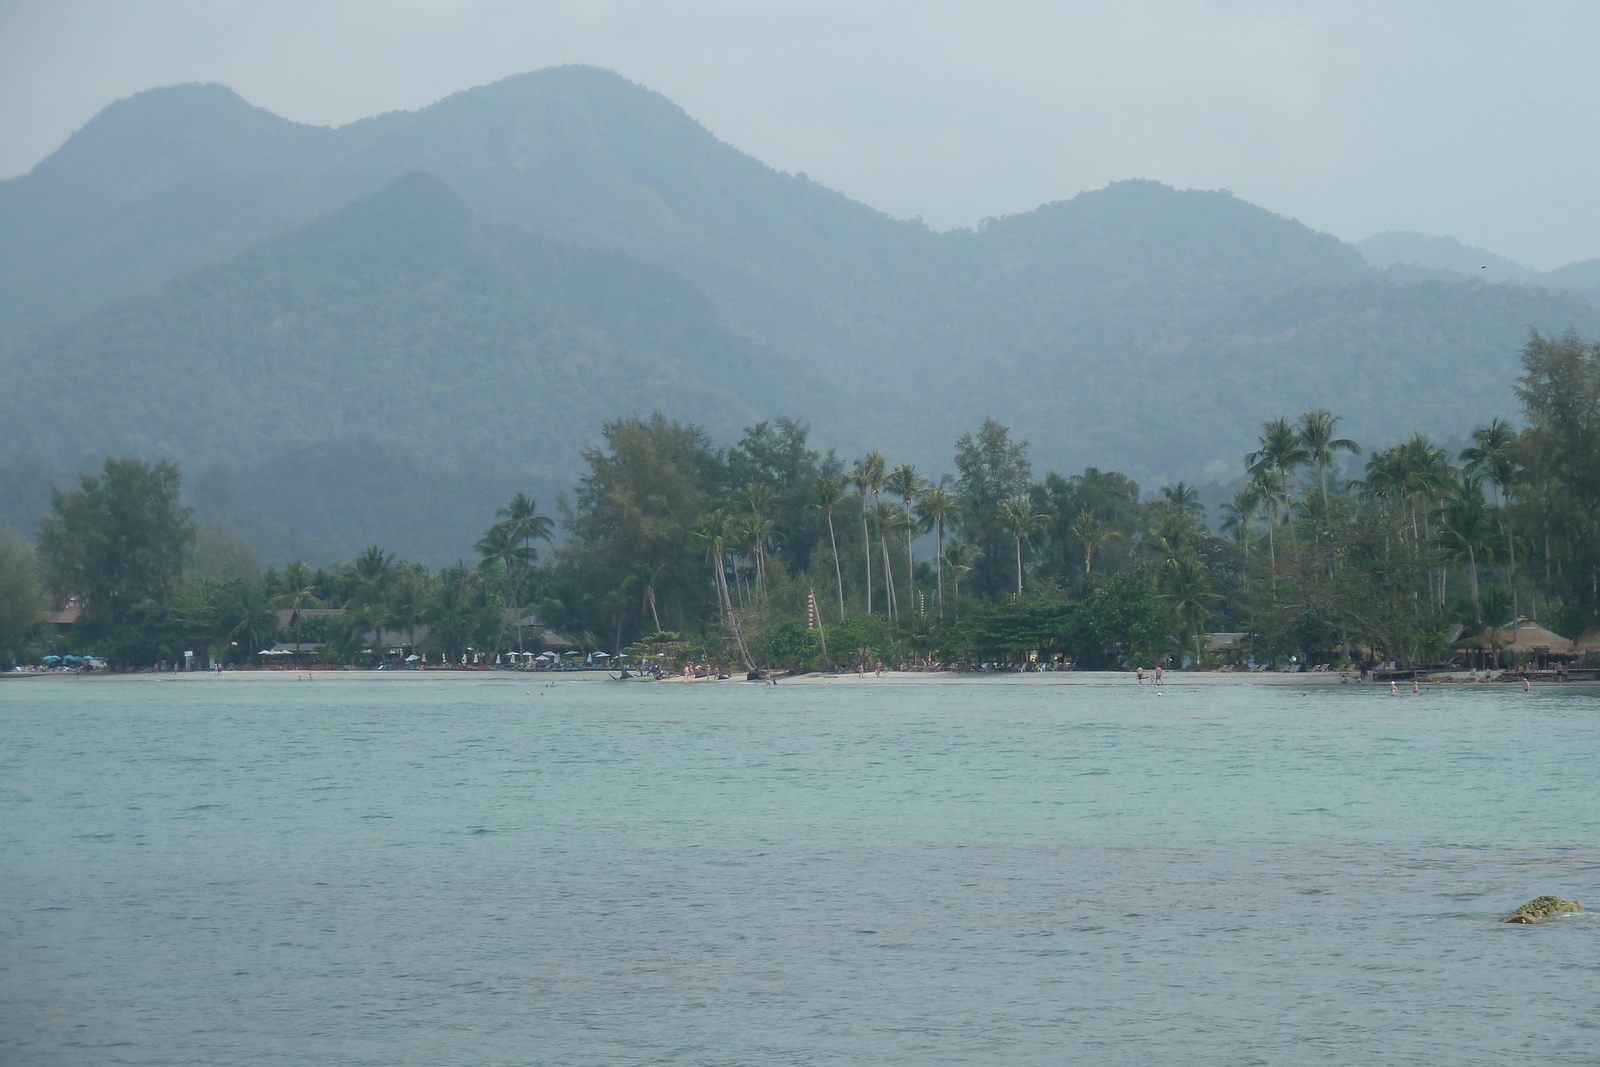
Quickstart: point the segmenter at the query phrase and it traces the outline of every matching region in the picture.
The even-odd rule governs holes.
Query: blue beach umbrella
[[[84,661],[78,656],[69,654],[64,657],[63,658],[62,662],[70,665],[80,663]]]
[[[62,662],[61,657],[54,655],[49,655],[42,657],[41,662],[53,665]]]

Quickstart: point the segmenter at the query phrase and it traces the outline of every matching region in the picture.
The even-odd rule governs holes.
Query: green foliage
[[[82,628],[92,633],[106,632],[128,621],[151,605],[163,606],[174,593],[195,537],[190,510],[179,502],[180,474],[175,463],[106,458],[101,475],[81,475],[77,490],[52,492],[52,513],[41,522],[37,541],[48,587],[57,597],[78,596],[83,602]]]
[[[520,484],[548,493],[568,483],[598,425],[653,408],[726,439],[770,409],[772,397],[854,453],[882,445],[925,465],[945,453],[950,429],[998,410],[1050,457],[1109,458],[1142,478],[1212,474],[1246,448],[1253,422],[1316,404],[1337,365],[1352,434],[1373,439],[1456,432],[1495,413],[1525,329],[1600,331],[1600,311],[1548,289],[1439,280],[1396,284],[1338,240],[1229,196],[1131,180],[962,231],[934,233],[742,156],[661,97],[605,71],[570,66],[506,79],[419,109],[328,130],[283,121],[217,86],[173,86],[113,104],[33,172],[0,185],[0,351],[0,463],[68,467],[87,451],[175,458],[232,502],[209,517],[243,528],[266,558],[340,559],[373,538],[438,566],[478,529],[464,522]],[[28,531],[44,510],[37,471],[0,469],[0,519]],[[772,519],[804,571],[819,535],[795,520],[785,478],[767,475],[785,502]],[[1005,587],[1004,560],[980,513],[972,540],[985,551],[969,581],[986,594]],[[751,470],[795,458],[776,420],[750,444]],[[1040,506],[1070,526],[1078,514]]]
[[[39,653],[40,642],[44,637],[41,628],[45,605],[38,579],[36,560],[28,545],[10,529],[0,528],[0,670],[9,668],[14,661],[27,662]]]
[[[794,621],[784,621],[768,627],[754,636],[751,642],[751,650],[759,663],[784,668],[812,668],[820,665],[821,648],[817,634]]]

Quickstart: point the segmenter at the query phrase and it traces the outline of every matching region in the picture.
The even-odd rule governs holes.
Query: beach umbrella
[[[63,657],[62,662],[68,664],[74,664],[81,663],[82,659],[78,656],[69,654]]]
[[[598,651],[593,654],[593,658],[600,659],[611,658],[610,654]]]
[[[48,664],[58,664],[62,661],[60,656],[53,655],[49,655],[42,657],[41,662]]]
[[[567,651],[564,655],[571,657],[581,657],[583,653],[573,650],[575,651]]]
[[[413,654],[406,657],[406,662],[413,662],[418,661],[421,657],[416,654]]]

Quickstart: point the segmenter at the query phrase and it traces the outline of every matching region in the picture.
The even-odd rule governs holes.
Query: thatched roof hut
[[[1573,651],[1578,654],[1600,653],[1600,626],[1586,631],[1573,642]]]
[[[1524,620],[1518,623],[1483,632],[1461,642],[1459,646],[1492,651],[1527,653],[1543,652],[1558,655],[1571,655],[1575,652],[1574,642],[1547,629],[1537,623]]]

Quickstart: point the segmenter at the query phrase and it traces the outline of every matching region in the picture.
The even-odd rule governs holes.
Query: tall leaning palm
[[[872,525],[878,535],[884,572],[886,618],[893,619],[899,618],[899,607],[889,555],[889,538],[910,524],[911,520],[897,504],[880,500],[872,508],[870,514]]]
[[[1297,440],[1307,459],[1316,467],[1324,509],[1327,505],[1326,467],[1333,461],[1335,452],[1344,451],[1354,455],[1360,455],[1361,446],[1352,439],[1334,437],[1336,426],[1343,417],[1331,413],[1323,408],[1301,414],[1296,427]]]
[[[830,537],[830,544],[835,569],[841,622],[845,616],[842,575],[833,521],[833,511],[847,498],[844,478],[826,475],[819,475],[813,478],[810,486],[811,498],[808,509],[821,511],[825,517]]]
[[[1027,496],[1017,496],[1003,502],[1000,508],[1000,517],[1005,526],[1012,534],[1015,540],[1017,587],[1017,595],[1020,600],[1023,589],[1023,575],[1021,546],[1024,538],[1042,531],[1051,516],[1032,512],[1032,501]]]
[[[917,506],[917,513],[925,524],[931,524],[936,536],[936,571],[938,586],[938,598],[939,614],[943,619],[944,603],[944,569],[945,563],[944,534],[947,523],[952,523],[961,510],[957,498],[942,486],[932,486],[924,490]]]

